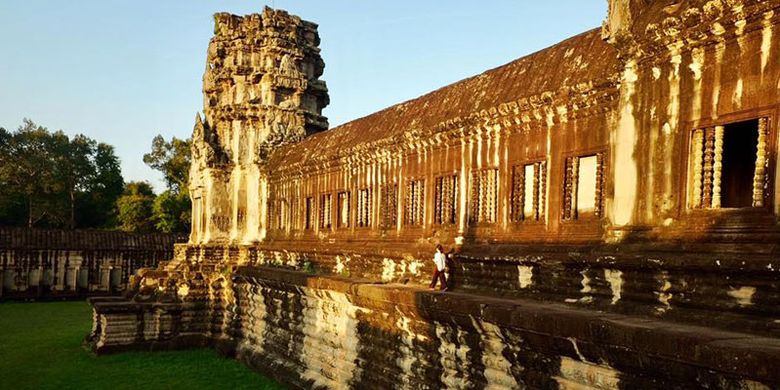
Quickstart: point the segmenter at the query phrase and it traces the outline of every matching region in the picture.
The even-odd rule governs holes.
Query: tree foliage
[[[160,194],[154,202],[153,215],[155,226],[159,231],[168,233],[173,232],[188,232],[190,228],[191,212],[191,203],[188,192],[188,178],[191,158],[190,151],[191,139],[182,140],[174,137],[168,142],[160,134],[153,139],[151,152],[144,155],[143,160],[150,167],[162,173],[166,183],[167,190]]]
[[[169,143],[160,134],[153,139],[151,152],[144,155],[143,160],[147,165],[163,174],[168,189],[176,193],[186,193],[187,189],[191,155],[190,151],[191,139],[181,140],[173,136]]]
[[[153,208],[155,197],[153,190],[150,184],[146,182],[128,182],[125,186],[124,191],[117,201],[119,229],[129,232],[149,232],[154,231]]]
[[[158,231],[166,233],[179,232],[187,232],[190,230],[191,210],[191,203],[188,194],[184,193],[177,193],[167,190],[159,195],[155,200],[153,206],[153,213],[155,222],[155,226]]]
[[[24,225],[30,227],[66,227],[71,228],[110,227],[113,221],[111,215],[115,213],[115,202],[124,187],[118,160],[112,147],[98,142],[84,135],[77,135],[70,139],[61,129],[52,133],[46,128],[38,125],[26,118],[22,124],[14,133],[0,128],[0,225]]]

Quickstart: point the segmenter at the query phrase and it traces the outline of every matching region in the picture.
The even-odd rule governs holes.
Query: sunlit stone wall
[[[267,157],[275,148],[328,128],[327,119],[320,114],[329,101],[325,83],[319,79],[325,67],[319,53],[319,38],[316,25],[284,12],[266,8],[262,14],[254,14],[243,17],[222,13],[215,15],[215,34],[208,46],[206,68],[203,79],[204,105],[203,117],[197,115],[193,137],[190,191],[193,203],[191,243],[252,243],[262,240],[266,233],[268,187]]]

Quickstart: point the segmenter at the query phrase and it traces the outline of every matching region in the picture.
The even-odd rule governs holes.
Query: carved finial
[[[193,140],[203,140],[205,135],[204,126],[200,113],[199,111],[197,114],[196,112],[195,124],[193,130]]]

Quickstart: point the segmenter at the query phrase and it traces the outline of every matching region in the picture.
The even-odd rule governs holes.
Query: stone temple
[[[329,103],[316,25],[276,9],[242,17],[217,13],[203,80],[204,110],[195,122],[190,179],[193,221],[189,244],[177,246],[172,261],[133,276],[124,298],[93,298],[94,328],[86,340],[96,352],[210,346],[294,388],[374,388],[685,389],[690,388],[767,389],[780,387],[780,170],[778,126],[780,111],[780,0],[611,0],[604,25],[497,68],[330,130],[321,110]],[[444,293],[425,290],[433,269],[432,254],[437,243],[453,251],[449,268],[452,291]]]

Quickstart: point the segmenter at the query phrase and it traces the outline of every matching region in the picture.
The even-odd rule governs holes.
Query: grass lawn
[[[205,389],[209,388],[244,389],[283,389],[280,385],[244,367],[236,361],[224,358],[211,350],[199,350],[164,352],[131,352],[98,357],[83,348],[81,342],[91,328],[91,309],[85,302],[53,302],[49,303],[0,303],[0,389]]]

